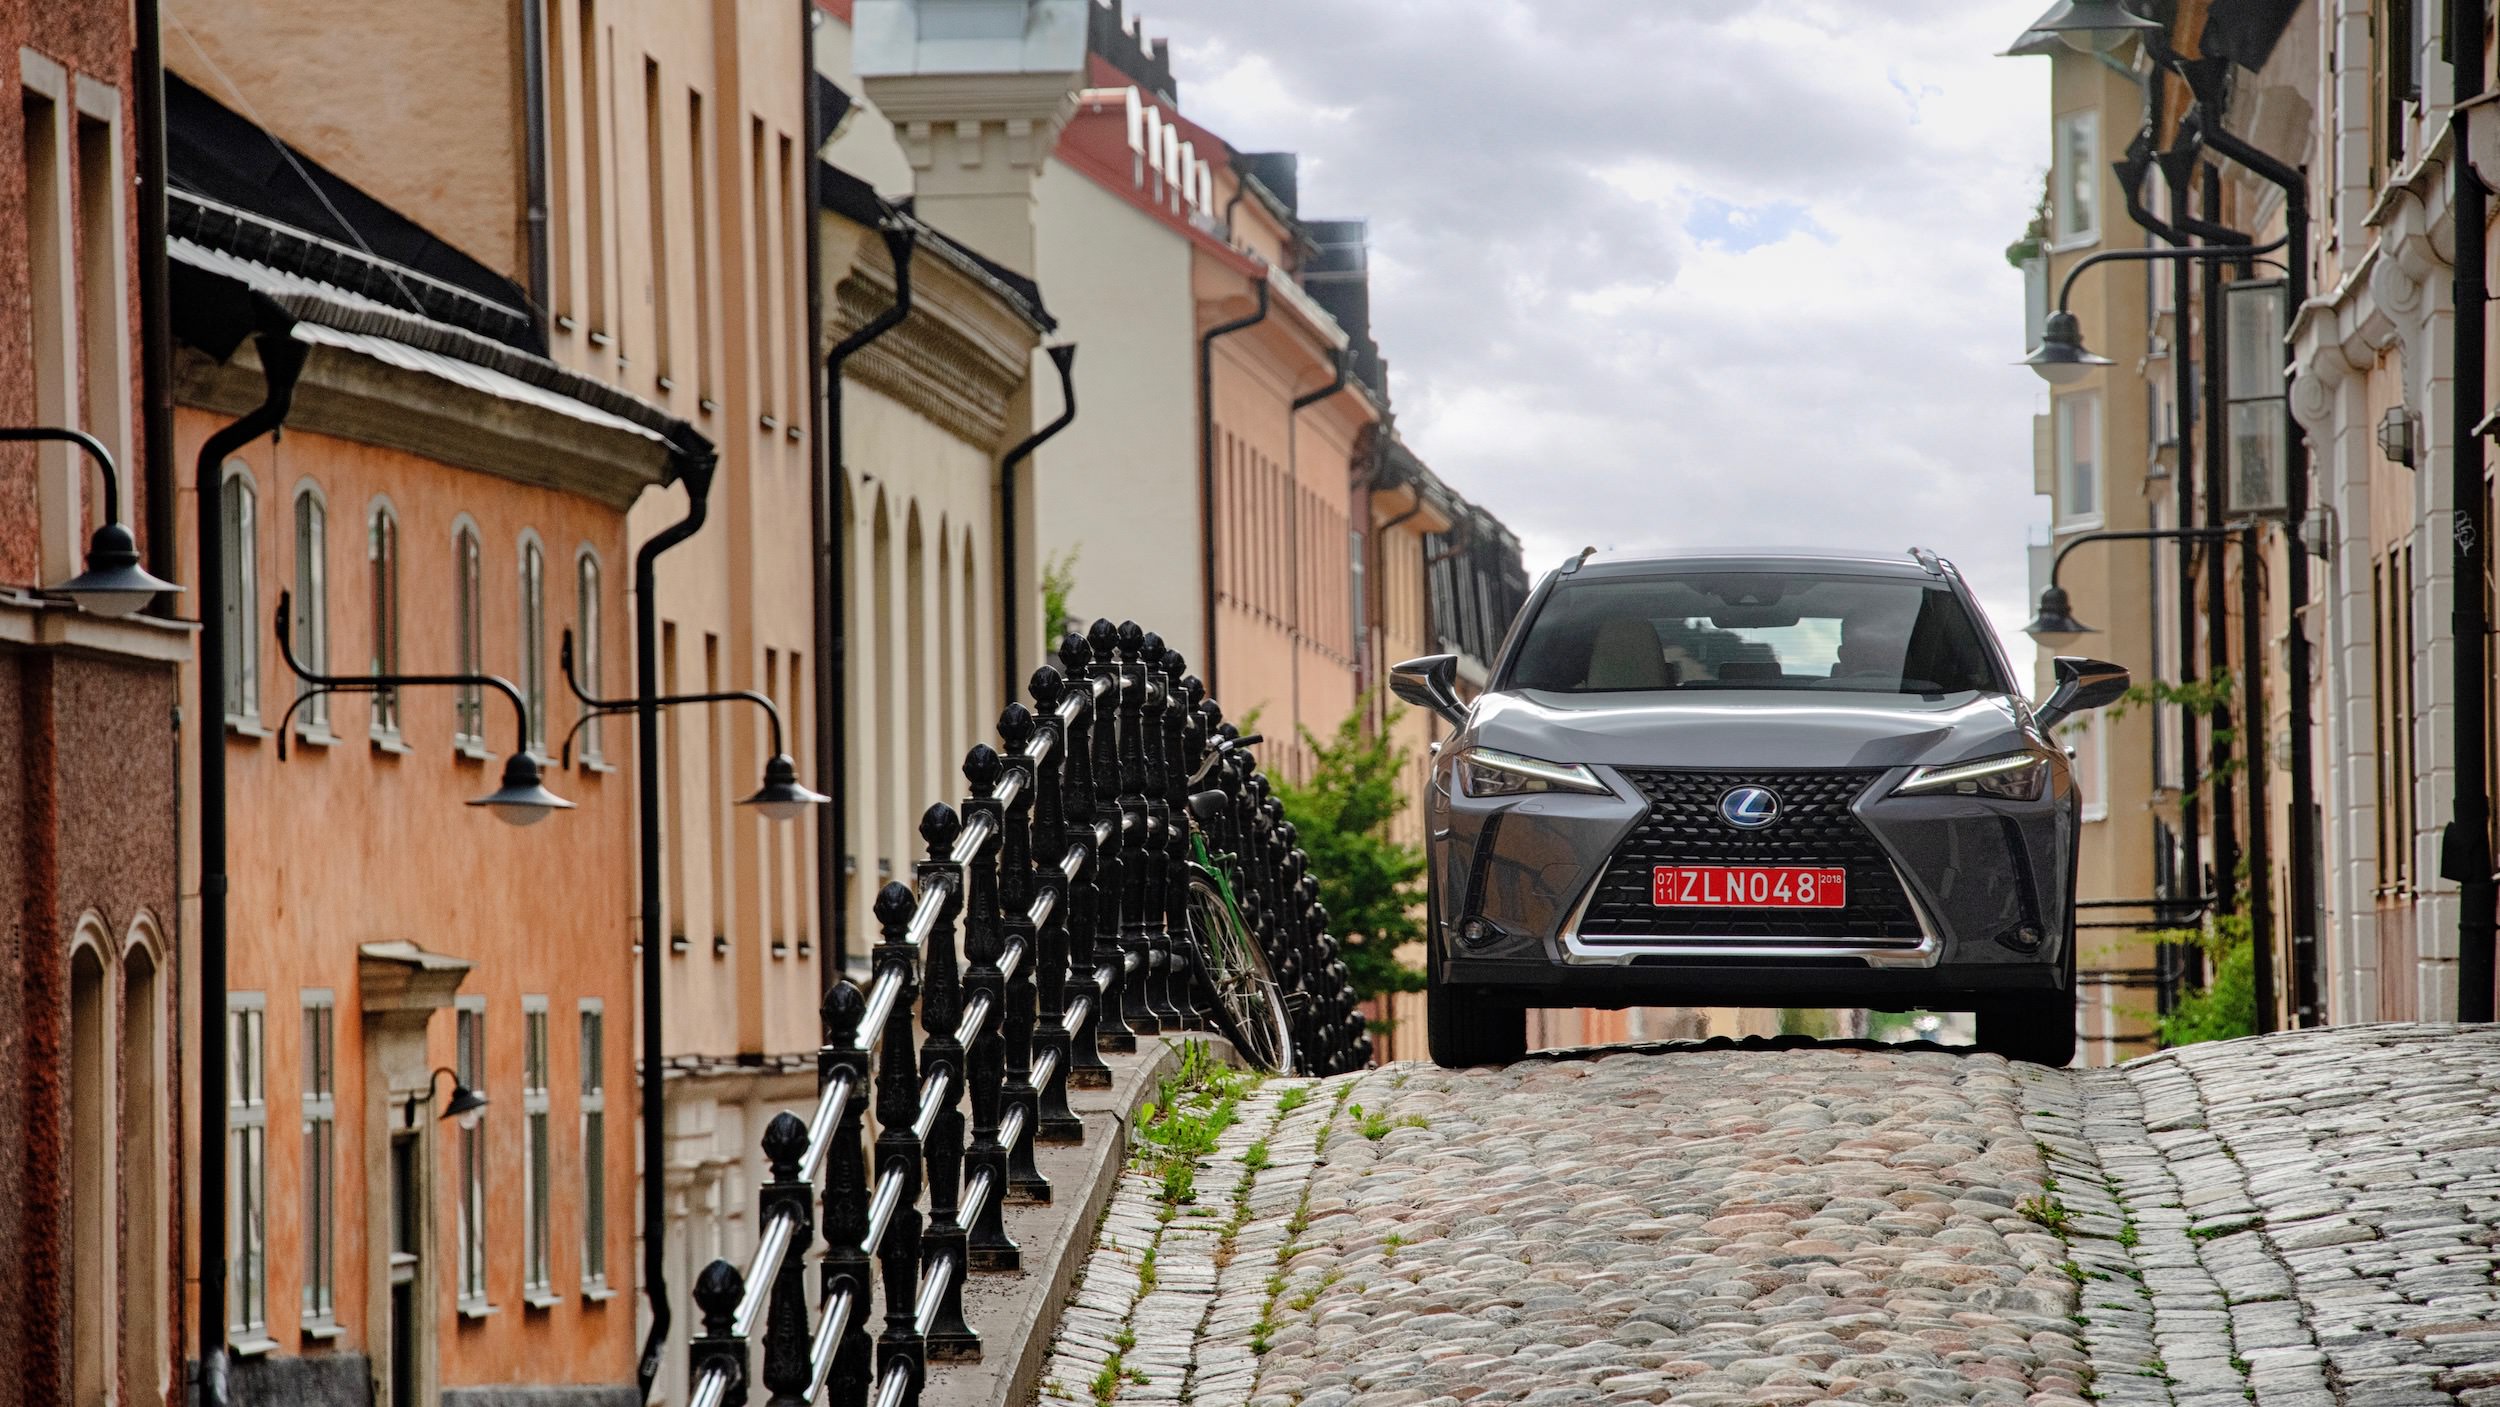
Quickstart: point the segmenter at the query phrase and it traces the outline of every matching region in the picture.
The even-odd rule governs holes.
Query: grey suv
[[[1485,691],[1469,705],[1458,697],[1454,656],[1411,660],[1392,671],[1397,696],[1442,715],[1457,731],[1436,748],[1429,791],[1428,1012],[1432,1058],[1449,1067],[1513,1060],[1525,1051],[1525,1008],[1655,1005],[1822,1006],[1976,1011],[1981,1045],[2009,1056],[2063,1066],[2075,1048],[2074,873],[2079,802],[2071,766],[2050,731],[2063,718],[2116,701],[2129,685],[2125,669],[2093,660],[2058,659],[2052,696],[2028,704],[1957,570],[1931,552],[1838,554],[1781,550],[1574,560],[1539,583],[1512,629]]]

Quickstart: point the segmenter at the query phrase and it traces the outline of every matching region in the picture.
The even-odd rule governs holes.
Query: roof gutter
[[[1063,395],[1063,410],[1058,418],[1011,449],[1002,461],[998,486],[1001,555],[1002,688],[1012,697],[1019,685],[1020,626],[1015,475],[1016,467],[1071,424],[1079,411],[1072,375],[1078,347],[1071,342],[1047,349],[1058,371]]]
[[[820,924],[829,938],[818,955],[829,983],[844,971],[849,954],[847,907],[842,901],[849,812],[847,777],[847,638],[845,628],[846,531],[843,515],[847,476],[843,442],[844,364],[902,322],[912,308],[911,264],[918,236],[911,226],[897,220],[881,231],[895,270],[896,291],[894,304],[838,343],[827,356],[822,374],[825,412],[820,440],[821,472],[810,476],[811,520],[815,564],[812,598],[816,656],[815,682],[819,704],[815,711],[816,789],[830,797],[827,816],[818,828],[817,900]]]
[[[1256,310],[1250,315],[1214,327],[1202,336],[1199,360],[1199,408],[1201,424],[1201,575],[1204,651],[1201,672],[1210,696],[1218,696],[1219,657],[1217,646],[1215,487],[1215,418],[1212,400],[1214,377],[1213,355],[1216,341],[1264,322],[1271,312],[1271,293],[1268,282],[1274,270],[1263,271],[1255,286]]]

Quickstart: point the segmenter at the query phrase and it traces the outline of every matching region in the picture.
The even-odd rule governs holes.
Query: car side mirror
[[[2120,700],[2131,686],[2131,674],[2125,667],[2105,661],[2076,657],[2058,657],[2052,661],[2057,683],[2048,698],[2035,710],[2035,721],[2044,732],[2076,714],[2104,707]]]
[[[1393,665],[1390,672],[1390,688],[1395,697],[1411,705],[1428,709],[1455,727],[1464,727],[1468,712],[1456,693],[1457,655],[1444,654],[1410,660]]]

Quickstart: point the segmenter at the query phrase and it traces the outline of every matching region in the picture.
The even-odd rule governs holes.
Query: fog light
[[[2025,925],[2001,934],[1998,941],[2011,949],[2025,953],[2036,952],[2044,943],[2045,935],[2038,927]]]
[[[1486,919],[1480,916],[1468,919],[1461,925],[1460,934],[1461,941],[1470,946],[1485,946],[1500,937],[1499,930]]]

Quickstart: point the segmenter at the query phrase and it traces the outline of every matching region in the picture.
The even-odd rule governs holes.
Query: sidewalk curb
[[[1076,1278],[1092,1250],[1094,1232],[1111,1199],[1126,1161],[1131,1123],[1160,1080],[1180,1066],[1178,1040],[1204,1041],[1229,1062],[1232,1050],[1219,1035],[1188,1033],[1159,1039],[1136,1055],[1107,1057],[1115,1072],[1109,1091],[1070,1091],[1070,1102],[1086,1124],[1082,1145],[1036,1148],[1036,1160],[1056,1194],[1049,1206],[1007,1206],[1004,1217],[1008,1235],[1024,1248],[1024,1269],[1012,1274],[977,1274],[965,1287],[967,1314],[982,1337],[985,1352],[979,1363],[933,1366],[921,1399],[925,1407],[1017,1407],[1032,1400]]]

